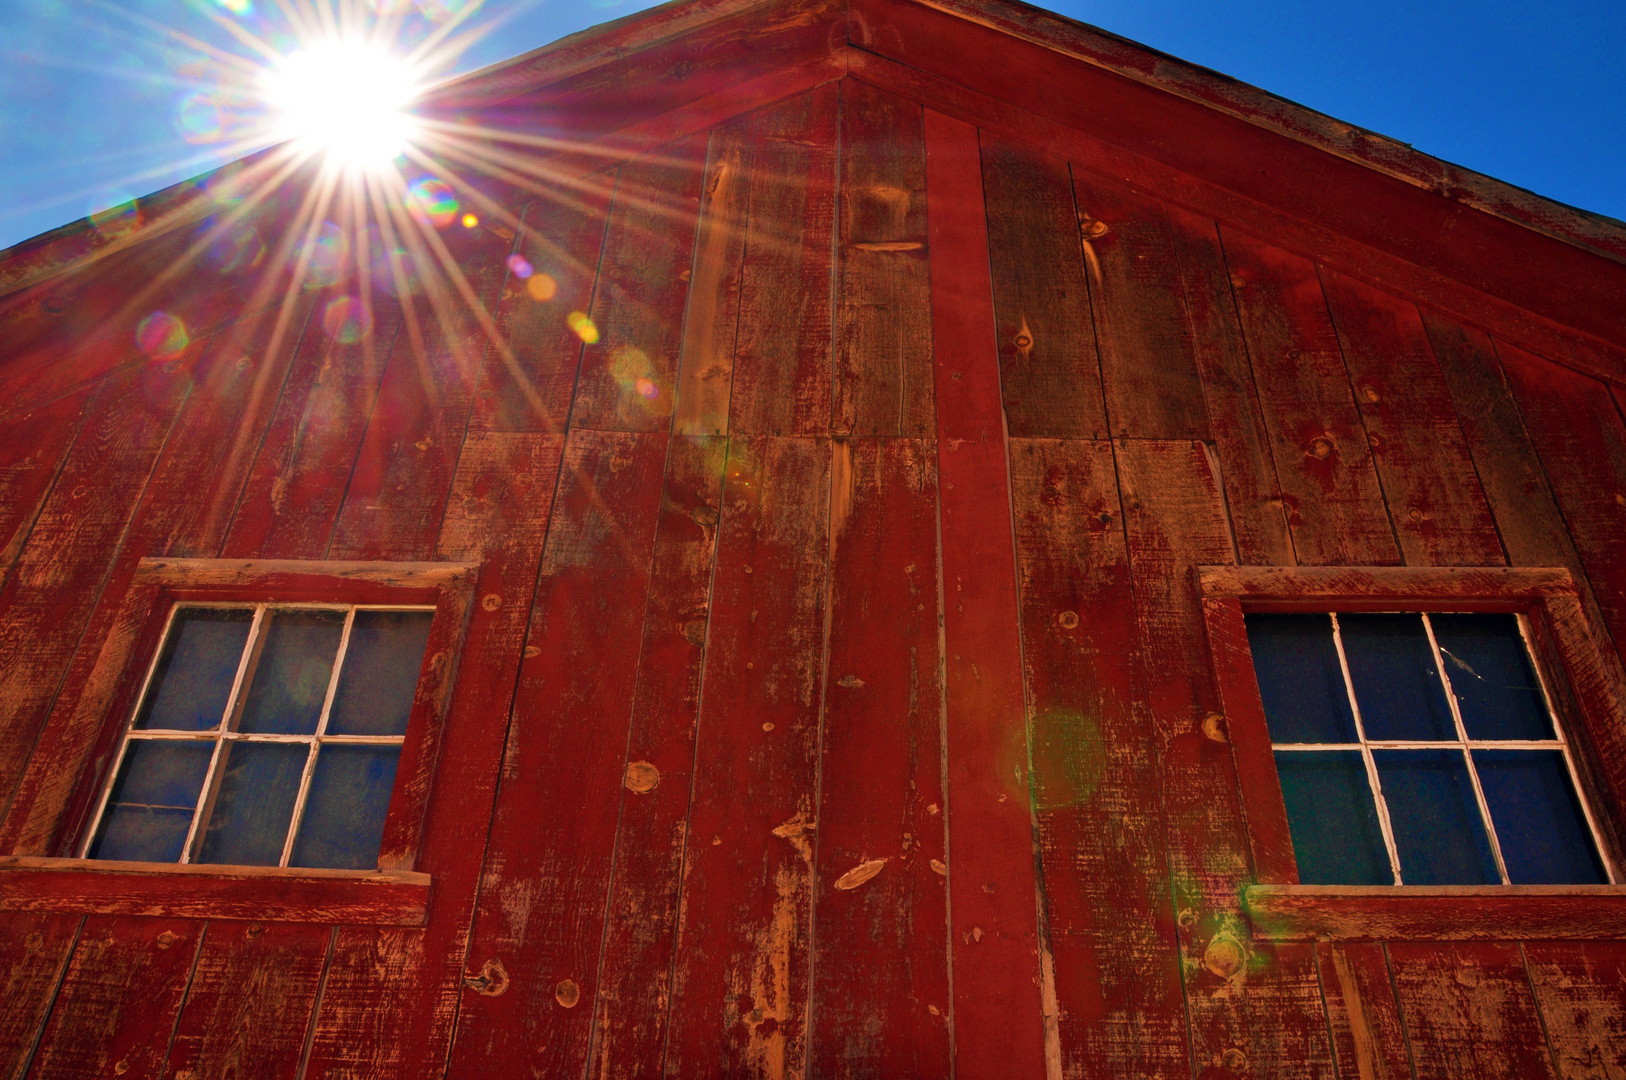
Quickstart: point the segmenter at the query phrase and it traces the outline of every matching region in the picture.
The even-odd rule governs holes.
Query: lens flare
[[[535,273],[527,280],[527,292],[535,301],[544,302],[552,299],[557,293],[557,282],[552,276],[545,273]]]
[[[416,260],[411,253],[399,245],[388,247],[375,240],[372,246],[375,252],[371,264],[371,277],[373,286],[392,296],[418,295],[423,289],[422,274]]]
[[[584,343],[589,345],[598,343],[600,337],[598,329],[591,319],[584,312],[574,311],[569,314],[566,319],[566,324]]]
[[[359,298],[351,296],[341,296],[328,303],[323,314],[323,328],[335,342],[342,344],[355,344],[371,334],[373,327],[373,316],[369,307]]]
[[[239,16],[247,16],[253,14],[253,6],[251,0],[215,0],[217,5]]]
[[[170,360],[182,354],[190,344],[190,337],[183,321],[177,317],[162,311],[155,311],[143,319],[137,328],[135,337],[138,348],[145,354],[155,360]]]
[[[450,185],[431,176],[420,176],[408,185],[406,204],[408,211],[418,220],[428,222],[438,229],[446,227],[453,221],[459,208],[459,204]]]
[[[214,218],[205,220],[203,228],[206,234],[213,234],[204,253],[204,261],[218,272],[229,275],[258,267],[263,260],[266,252],[266,247],[257,230],[252,227],[230,228],[219,228]]]
[[[231,123],[231,116],[224,102],[215,94],[204,92],[195,92],[184,98],[178,107],[175,118],[176,131],[190,144],[205,144],[222,141]]]
[[[337,283],[347,275],[349,256],[349,242],[343,230],[333,222],[323,222],[311,244],[306,272],[306,286],[311,287],[326,287]]]
[[[530,278],[534,272],[533,265],[520,255],[514,254],[508,257],[507,266],[514,275],[522,280]]]
[[[370,43],[342,37],[310,45],[284,58],[265,74],[262,87],[266,101],[277,112],[277,136],[301,141],[347,169],[380,169],[405,151],[418,126],[406,110],[418,93],[417,75],[407,63]]]
[[[474,213],[467,213],[462,217],[461,222],[466,229],[471,229],[476,228],[479,224],[479,219]]]

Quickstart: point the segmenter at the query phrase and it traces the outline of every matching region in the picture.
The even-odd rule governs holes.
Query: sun
[[[376,44],[352,39],[337,38],[310,45],[285,57],[266,70],[262,78],[263,97],[272,110],[277,138],[294,140],[346,169],[381,170],[406,150],[416,131],[416,123],[408,110],[420,91],[419,77],[408,62]]]

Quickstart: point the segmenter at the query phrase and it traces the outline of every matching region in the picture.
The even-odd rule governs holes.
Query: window
[[[161,646],[153,657],[83,854],[93,859],[361,869],[374,867],[435,608],[296,604],[178,603],[171,607]]]
[[[1574,763],[1528,650],[1522,620],[1511,613],[1358,613],[1250,613],[1246,626],[1299,874],[1306,884],[1378,885],[1603,884],[1609,881],[1590,816],[1577,793]]]

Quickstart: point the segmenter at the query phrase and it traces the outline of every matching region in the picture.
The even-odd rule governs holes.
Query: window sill
[[[8,856],[0,856],[0,911],[166,916],[387,925],[424,925],[431,881],[428,874],[402,871],[364,871],[174,864]]]
[[[1256,940],[1557,940],[1626,939],[1626,886],[1408,886],[1254,885],[1244,889],[1244,900]]]

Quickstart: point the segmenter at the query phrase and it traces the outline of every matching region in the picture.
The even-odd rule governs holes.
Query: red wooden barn
[[[0,254],[0,1058],[7,1077],[1608,1077],[1626,1062],[1626,677],[1626,226],[1539,198],[1124,40],[1008,0],[686,0],[595,29],[438,89],[425,106],[439,139],[395,189],[271,152]]]

